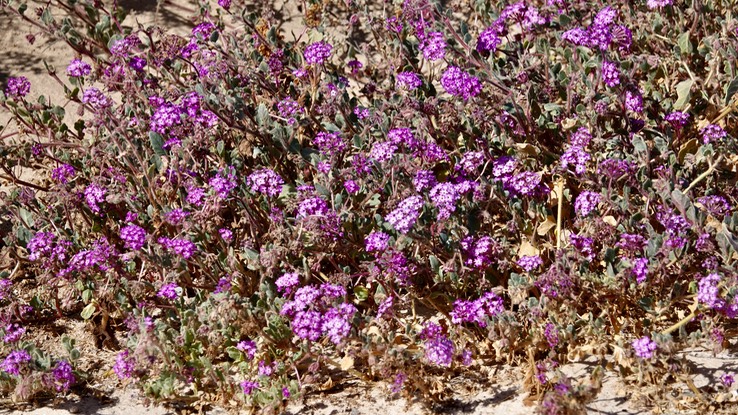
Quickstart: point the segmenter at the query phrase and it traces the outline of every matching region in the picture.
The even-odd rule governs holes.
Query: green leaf
[[[88,320],[93,316],[96,309],[96,306],[94,302],[89,304],[88,304],[82,311],[80,315],[84,320]]]
[[[738,77],[735,77],[728,85],[726,90],[725,103],[726,107],[729,104],[732,98],[738,91]]]
[[[166,154],[163,148],[164,140],[163,142],[163,137],[159,134],[155,132],[151,131],[149,134],[149,139],[151,146],[154,151],[156,155],[161,156]]]
[[[362,286],[355,286],[353,290],[354,294],[356,298],[359,302],[362,302],[368,299],[369,294],[368,289]]]
[[[256,116],[257,125],[262,126],[266,126],[268,125],[270,120],[269,113],[267,106],[263,103],[260,103],[257,109]]]
[[[677,42],[679,46],[681,54],[691,54],[693,50],[693,46],[690,40],[690,35],[689,31],[683,33],[678,37]]]
[[[679,110],[683,109],[689,101],[690,97],[690,91],[692,86],[694,82],[692,79],[688,79],[681,82],[676,85],[677,95],[678,98],[674,105],[674,109]]]

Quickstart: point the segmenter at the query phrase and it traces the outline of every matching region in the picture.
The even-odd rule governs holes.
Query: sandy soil
[[[430,408],[422,405],[418,399],[390,398],[386,385],[346,384],[325,393],[312,392],[287,408],[287,414],[313,414],[317,415],[420,414],[430,413],[463,414],[519,415],[533,413],[534,407],[526,406],[526,395],[521,390],[518,379],[511,375],[500,375],[495,387],[463,394],[459,392],[444,405]],[[32,46],[26,39],[26,35],[35,33],[26,25],[0,12],[0,84],[10,76],[27,76],[32,84],[32,95],[36,97],[43,93],[67,107],[67,114],[74,114],[77,108],[64,100],[62,87],[47,75],[44,65],[44,61],[62,72],[73,55],[63,43],[38,37]],[[162,415],[176,412],[163,406],[146,406],[133,387],[90,385],[106,396],[100,397],[71,395],[64,399],[43,403],[41,407],[17,407],[7,410],[0,402],[0,414],[17,414],[24,413],[36,415],[79,414],[95,414],[110,415],[145,414]],[[179,32],[187,31],[191,25],[186,13],[187,1],[178,3],[164,2],[158,8],[155,1],[128,0],[122,3],[134,10],[128,21],[137,20],[144,24],[156,21]],[[593,414],[634,414],[647,412],[638,409],[641,402],[634,399],[633,389],[625,388],[613,372],[605,375],[601,392],[586,411]],[[722,373],[738,371],[738,357],[735,352],[726,351],[716,356],[702,351],[693,351],[686,357],[693,363],[696,387],[700,388],[717,382]],[[585,378],[595,366],[591,363],[569,363],[563,370],[574,379]],[[287,37],[290,32],[299,33],[299,16],[293,11],[283,15],[291,21],[285,28]],[[221,409],[215,408],[203,412],[216,415],[227,413]],[[0,113],[0,126],[5,127],[8,121],[7,115]],[[738,403],[738,396],[734,393],[731,400]],[[514,373],[508,368],[500,373]],[[101,372],[110,368],[99,368]]]

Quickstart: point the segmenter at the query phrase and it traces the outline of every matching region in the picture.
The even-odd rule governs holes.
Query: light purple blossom
[[[709,124],[700,131],[704,145],[716,141],[718,141],[726,137],[727,135],[726,131],[721,127],[717,125],[713,124]]]
[[[429,32],[422,39],[418,48],[423,52],[424,58],[430,61],[436,61],[444,58],[446,53],[446,42],[441,32]]]
[[[10,97],[17,98],[21,98],[26,96],[30,91],[31,84],[29,80],[25,77],[21,76],[22,77],[12,77],[8,78],[7,85],[5,90],[5,94]]]
[[[388,222],[400,233],[404,234],[408,233],[417,220],[420,215],[420,211],[423,206],[423,199],[419,196],[409,196],[398,204],[397,208],[388,214],[384,219]]]
[[[636,356],[643,359],[649,359],[653,357],[654,353],[658,348],[657,343],[651,340],[648,336],[645,336],[632,342],[632,346],[634,350]]]
[[[285,273],[280,277],[276,280],[275,285],[277,286],[277,290],[285,295],[289,295],[299,284],[299,274],[295,273]]]
[[[600,201],[600,194],[594,192],[588,191],[584,191],[578,195],[575,201],[575,210],[578,215],[584,217],[588,215],[596,208]]]
[[[304,57],[306,64],[311,65],[318,65],[322,64],[331,56],[332,52],[333,46],[327,42],[323,41],[320,41],[309,45],[305,48]]]
[[[481,84],[478,78],[463,71],[459,68],[455,66],[449,66],[443,74],[441,78],[440,83],[449,94],[460,97],[465,101],[477,95],[481,92]]]
[[[701,279],[698,284],[697,300],[709,308],[718,308],[722,305],[722,301],[719,297],[719,289],[718,285],[721,279],[720,275],[716,273],[712,273]]]
[[[103,187],[96,184],[91,184],[84,190],[85,199],[91,211],[97,214],[101,214],[101,207],[97,204],[103,203],[105,200],[106,189]]]
[[[524,256],[520,258],[516,263],[527,272],[531,272],[537,268],[543,265],[543,260],[537,254],[532,256]]]
[[[161,287],[161,288],[157,293],[158,297],[172,300],[178,298],[179,294],[178,290],[180,287],[175,283],[170,283]]]
[[[404,89],[410,91],[416,89],[422,85],[422,81],[416,73],[412,72],[402,72],[397,74],[396,79],[395,87],[399,89]]]
[[[21,366],[30,361],[31,361],[31,357],[26,350],[17,350],[9,353],[8,355],[0,365],[0,370],[5,372],[12,376],[19,376],[20,374]]]
[[[57,365],[51,372],[54,387],[57,392],[66,391],[73,385],[76,381],[71,364],[66,361],[62,360]]]
[[[246,182],[252,192],[264,194],[271,197],[275,197],[280,194],[284,183],[283,179],[276,173],[273,170],[265,168],[254,172],[247,177]]]
[[[123,350],[117,355],[114,366],[113,365],[113,370],[120,379],[126,379],[131,378],[134,372],[135,366],[135,359],[129,356],[129,350]]]
[[[390,235],[380,231],[375,231],[365,237],[365,248],[367,252],[381,252],[387,250],[389,246]]]
[[[146,241],[146,231],[141,227],[137,225],[132,224],[124,227],[120,229],[120,235],[121,239],[125,242],[126,247],[133,250],[140,250],[144,245]]]
[[[236,345],[236,349],[245,353],[248,360],[252,360],[255,355],[257,350],[257,346],[255,342],[250,340],[244,340],[246,341],[241,341]]]
[[[160,245],[164,246],[167,250],[171,251],[178,255],[182,256],[184,259],[188,259],[194,255],[197,249],[194,243],[189,240],[185,239],[178,238],[172,239],[164,237],[160,237],[157,241]]]
[[[609,87],[614,87],[620,84],[620,73],[616,64],[612,62],[608,61],[603,61],[602,66],[602,77],[605,84]]]
[[[70,63],[67,68],[67,75],[71,77],[81,77],[89,75],[91,71],[90,65],[83,61],[79,59],[73,59]]]

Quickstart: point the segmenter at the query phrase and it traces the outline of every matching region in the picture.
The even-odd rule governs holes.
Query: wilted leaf
[[[340,361],[340,368],[345,371],[350,369],[353,368],[354,364],[354,358],[350,356],[344,356]]]
[[[674,105],[674,109],[679,110],[683,109],[689,101],[690,97],[690,92],[691,88],[694,83],[693,79],[688,79],[681,82],[676,85],[677,96],[677,100]]]
[[[542,236],[547,234],[550,231],[556,227],[556,223],[553,217],[552,216],[548,216],[545,222],[542,223],[538,226],[537,231],[538,235]]]

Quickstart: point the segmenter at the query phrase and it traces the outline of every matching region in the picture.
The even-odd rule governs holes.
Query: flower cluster
[[[280,176],[271,169],[262,169],[254,172],[247,177],[246,182],[252,192],[264,194],[271,197],[275,197],[279,195],[282,189],[284,182]]]
[[[454,301],[454,308],[450,313],[453,324],[460,324],[468,322],[477,324],[481,327],[486,327],[488,318],[497,316],[504,311],[504,304],[502,299],[496,294],[492,292],[487,292],[481,297],[473,301],[461,300]]]
[[[330,43],[324,41],[320,41],[311,44],[306,47],[303,54],[306,64],[311,65],[320,65],[324,63],[330,57],[332,53],[333,47]]]
[[[420,211],[424,205],[422,198],[419,196],[410,196],[398,204],[397,208],[388,214],[384,219],[388,222],[400,233],[404,234],[408,233],[415,223],[420,215]]]
[[[441,78],[440,83],[449,94],[460,97],[465,101],[477,95],[481,92],[481,84],[478,78],[463,71],[459,68],[455,66],[449,66],[443,74]]]

